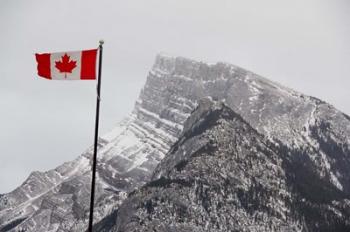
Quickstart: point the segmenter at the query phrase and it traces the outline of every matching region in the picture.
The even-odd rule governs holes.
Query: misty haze
[[[284,2],[273,0],[225,1],[173,0],[129,1],[35,1],[5,0],[0,3],[0,25],[3,32],[0,38],[0,75],[3,81],[0,87],[1,116],[0,209],[0,232],[87,231],[89,222],[90,201],[94,203],[93,231],[223,231],[350,231],[350,96],[349,92],[350,54],[350,3],[345,0],[317,0]],[[96,185],[91,188],[92,174],[94,161],[96,165]],[[99,116],[98,137],[95,129],[96,111]],[[97,84],[101,77],[100,96]],[[96,101],[100,103],[100,111],[96,110]],[[91,201],[92,188],[96,197]]]

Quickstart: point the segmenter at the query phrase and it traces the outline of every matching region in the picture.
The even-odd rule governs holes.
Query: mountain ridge
[[[199,100],[208,97],[222,101],[246,120],[252,127],[272,141],[277,138],[287,147],[299,150],[307,155],[310,165],[314,166],[315,172],[341,191],[349,192],[350,175],[343,171],[349,166],[350,134],[349,116],[337,110],[332,106],[318,99],[304,95],[239,67],[225,63],[209,64],[184,58],[164,56],[158,55],[131,114],[114,129],[99,139],[99,145],[96,215],[96,222],[115,211],[124,200],[128,192],[145,184],[150,180],[154,169],[181,135],[186,120],[197,106]],[[34,174],[32,183],[26,188],[22,185],[16,190],[0,197],[0,231],[17,231],[14,229],[27,229],[27,231],[82,231],[87,225],[86,217],[88,212],[90,161],[92,151],[90,147],[77,159],[62,165],[56,170]],[[70,175],[76,167],[80,167],[74,175]],[[30,202],[31,197],[39,196],[34,202]],[[80,215],[74,214],[77,210],[83,211]],[[16,227],[7,227],[17,221]],[[53,206],[52,210],[41,203]]]
[[[333,186],[333,190],[327,194],[328,189],[325,183],[315,183],[308,189],[303,180],[291,180],[300,170],[294,171],[293,167],[301,168],[298,163],[289,162],[289,157],[294,158],[296,150],[292,150],[277,140],[272,141],[256,131],[240,116],[222,103],[214,103],[209,107],[207,102],[202,111],[197,109],[200,120],[191,120],[192,114],[188,120],[192,121],[191,126],[183,132],[180,138],[172,147],[169,152],[156,168],[151,181],[139,189],[130,193],[128,197],[114,214],[115,226],[109,227],[100,225],[100,232],[107,231],[283,231],[345,231],[350,229],[350,194],[343,194],[339,197],[333,192],[338,190]],[[318,189],[322,190],[321,196],[332,198],[326,199],[319,199],[313,195],[308,194],[309,189],[317,193]],[[333,203],[343,199],[348,203],[343,206]],[[320,180],[316,175],[308,178],[314,182]]]

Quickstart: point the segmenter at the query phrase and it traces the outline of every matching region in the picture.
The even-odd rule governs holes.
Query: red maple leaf
[[[65,53],[64,56],[61,57],[61,61],[55,61],[55,66],[61,73],[65,73],[65,78],[67,73],[72,73],[72,71],[76,66],[76,61],[72,60],[70,60],[70,56],[67,55],[67,53]]]

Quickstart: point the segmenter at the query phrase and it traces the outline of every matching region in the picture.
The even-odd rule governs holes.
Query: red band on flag
[[[84,50],[82,51],[81,60],[81,79],[83,80],[87,80],[96,79],[96,63],[97,49],[92,49],[94,50]]]
[[[51,75],[50,60],[50,55],[49,53],[46,53],[42,54],[35,54],[36,56],[36,60],[38,64],[37,67],[39,77],[40,76],[49,79],[51,79]]]

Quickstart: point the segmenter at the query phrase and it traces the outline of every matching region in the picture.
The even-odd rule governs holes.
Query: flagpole
[[[93,155],[92,172],[91,189],[90,202],[90,206],[89,223],[88,232],[92,232],[93,222],[94,203],[95,191],[96,168],[97,158],[98,137],[99,121],[100,101],[101,82],[102,62],[102,56],[104,40],[100,40],[99,43],[99,59],[98,74],[97,91],[96,110],[95,127],[94,148]]]

